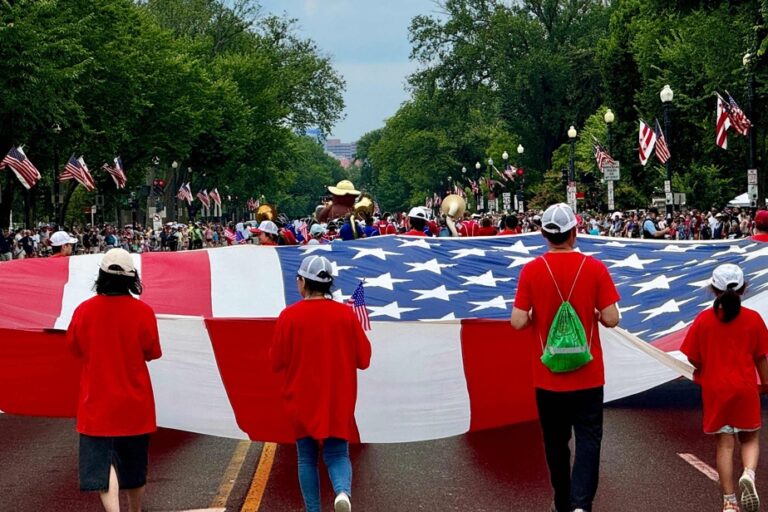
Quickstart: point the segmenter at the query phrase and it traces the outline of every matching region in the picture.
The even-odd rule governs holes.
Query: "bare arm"
[[[530,315],[529,311],[527,311],[513,307],[511,317],[511,324],[514,329],[519,330],[525,328],[530,322]]]
[[[598,315],[598,319],[603,326],[610,328],[617,326],[619,323],[620,317],[618,308],[615,303],[601,310]]]

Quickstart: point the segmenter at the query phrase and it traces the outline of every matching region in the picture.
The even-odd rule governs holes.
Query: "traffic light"
[[[524,176],[524,169],[522,168],[517,168],[517,176],[521,178]]]
[[[154,194],[159,196],[164,194],[164,190],[166,186],[166,181],[162,179],[154,179],[153,182],[153,190]]]

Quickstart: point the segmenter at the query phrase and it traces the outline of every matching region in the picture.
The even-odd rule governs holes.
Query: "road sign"
[[[615,163],[611,164],[604,164],[603,169],[604,179],[607,181],[616,181],[620,180],[620,162],[616,161]]]
[[[685,205],[686,203],[686,194],[684,193],[675,193],[673,194],[674,198],[674,204],[679,205]]]
[[[672,204],[673,204],[674,198],[674,194],[670,192],[666,192],[668,193],[665,193],[665,202],[667,205]]]
[[[608,209],[612,211],[615,207],[614,202],[614,192],[613,181],[608,181],[607,193],[608,205]]]
[[[478,202],[477,207],[478,211],[483,210],[484,210],[484,199],[482,196],[478,198]]]
[[[758,180],[757,169],[749,169],[747,170],[748,180],[748,185],[756,185],[758,184]]]
[[[758,191],[758,185],[754,184],[749,184],[748,187],[748,196],[750,201],[753,205],[757,205]]]
[[[503,206],[505,210],[509,210],[511,207],[512,201],[512,197],[510,192],[505,192],[502,194],[503,202]]]
[[[575,213],[577,208],[576,201],[576,182],[569,182],[567,189],[567,202]]]
[[[665,180],[664,183],[664,190],[667,194],[671,193],[671,181],[669,180]],[[670,202],[672,201],[667,201]]]

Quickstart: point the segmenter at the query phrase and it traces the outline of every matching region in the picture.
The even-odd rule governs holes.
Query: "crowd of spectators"
[[[259,228],[260,223],[252,221],[224,224],[220,222],[168,223],[158,229],[129,225],[118,227],[108,224],[96,226],[77,226],[67,231],[78,241],[72,254],[100,253],[116,247],[135,253],[155,251],[175,251],[217,247],[239,243],[266,243],[269,239],[279,244],[310,243],[327,243],[337,240],[349,239],[349,219],[341,219],[321,224],[308,219],[299,219],[292,221],[284,218],[274,224],[276,235],[264,237]],[[631,210],[602,213],[583,212],[577,215],[579,233],[597,236],[683,240],[733,239],[752,236],[755,229],[754,218],[755,210],[746,208],[729,208],[704,211],[683,208],[665,216],[652,207],[646,210]],[[459,236],[487,236],[525,233],[539,231],[541,224],[541,211],[530,210],[522,213],[468,214],[456,224]],[[13,230],[5,227],[0,238],[0,261],[16,259],[51,256],[50,236],[55,230],[52,226],[43,225],[36,228]],[[356,237],[384,234],[406,233],[410,228],[407,215],[386,213],[359,223]],[[431,211],[425,209],[430,217],[425,230],[428,236],[453,236],[443,216],[433,217]]]

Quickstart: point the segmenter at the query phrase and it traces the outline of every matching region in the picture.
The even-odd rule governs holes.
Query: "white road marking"
[[[678,453],[678,455],[696,469],[715,482],[719,482],[719,477],[717,471],[713,468],[692,454],[686,453]]]

